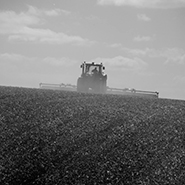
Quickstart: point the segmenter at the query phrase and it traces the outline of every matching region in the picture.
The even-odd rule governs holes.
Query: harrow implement
[[[126,88],[123,89],[119,88],[115,88],[107,87],[106,89],[106,93],[104,94],[109,94],[126,95],[134,96],[147,97],[158,98],[159,96],[159,92],[138,90],[134,89]],[[60,83],[62,84],[56,84],[44,83],[40,83],[39,86],[42,89],[50,89],[54,90],[71,91],[77,91],[77,86],[75,85]],[[88,93],[93,93],[93,89],[92,91],[91,87],[88,91]]]
[[[61,90],[68,91],[76,91],[77,87],[76,85],[66,84],[62,83],[60,84],[56,84],[44,83],[40,83],[39,86],[40,88],[45,89]]]
[[[105,68],[102,63],[98,64],[93,63],[95,62],[89,63],[83,62],[80,66],[82,70],[81,76],[77,79],[77,85],[65,84],[64,83],[58,84],[40,83],[40,88],[45,89],[51,89],[69,91],[75,91],[83,93],[89,93],[108,94],[116,94],[125,95],[138,96],[147,97],[158,98],[159,96],[159,92],[138,90],[127,88],[122,89],[120,88],[111,88],[107,86],[107,76],[104,72]]]
[[[122,89],[118,88],[113,88],[107,87],[107,89],[106,93],[109,94],[114,94],[127,95],[138,96],[145,97],[149,97],[158,98],[159,96],[159,92],[155,91],[156,92],[152,91],[146,91],[133,89],[127,88]]]

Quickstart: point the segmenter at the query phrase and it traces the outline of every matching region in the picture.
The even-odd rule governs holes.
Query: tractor
[[[69,91],[76,91],[80,93],[88,93],[107,94],[114,94],[125,95],[138,96],[147,97],[158,98],[159,96],[159,92],[138,90],[131,88],[116,88],[108,87],[107,84],[107,77],[104,73],[105,68],[102,63],[98,64],[94,63],[95,62],[89,63],[84,62],[79,66],[83,69],[82,70],[81,76],[77,79],[77,85],[65,84],[64,83],[58,84],[44,83],[40,83],[40,88],[51,89]]]
[[[98,93],[105,94],[106,93],[107,83],[107,75],[104,74],[103,70],[105,70],[105,68],[102,63],[98,64],[93,63],[95,62],[89,63],[83,62],[80,67],[82,68],[82,72],[80,77],[77,80],[77,92],[83,92],[88,93],[86,92]]]

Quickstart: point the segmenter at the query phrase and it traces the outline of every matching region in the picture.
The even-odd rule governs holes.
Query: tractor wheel
[[[106,81],[103,81],[102,86],[102,93],[105,94],[106,94],[107,89],[106,88]]]
[[[102,93],[100,92],[101,90],[101,82],[99,81],[95,81],[93,87],[93,92],[96,93]]]
[[[106,81],[103,79],[95,79],[93,82],[93,92],[96,93],[105,94],[106,92]]]
[[[101,81],[100,82],[100,93],[105,94],[106,94],[106,82],[107,81],[103,80]]]
[[[88,92],[88,89],[87,85],[86,80],[82,78],[78,78],[77,83],[77,92],[86,92],[84,93]]]
[[[77,83],[77,92],[82,92],[82,86],[83,86],[82,82],[82,78],[78,78]]]

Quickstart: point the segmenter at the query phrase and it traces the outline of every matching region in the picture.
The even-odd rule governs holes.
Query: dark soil
[[[100,184],[145,185],[183,185],[185,182],[185,101],[165,99],[157,99],[116,95],[81,94],[74,92],[8,87],[0,87],[0,184],[12,185],[17,184],[52,185],[79,184],[77,185],[94,184]]]

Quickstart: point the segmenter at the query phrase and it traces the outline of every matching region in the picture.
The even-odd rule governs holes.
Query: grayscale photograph
[[[185,185],[185,0],[0,0],[0,185]]]

